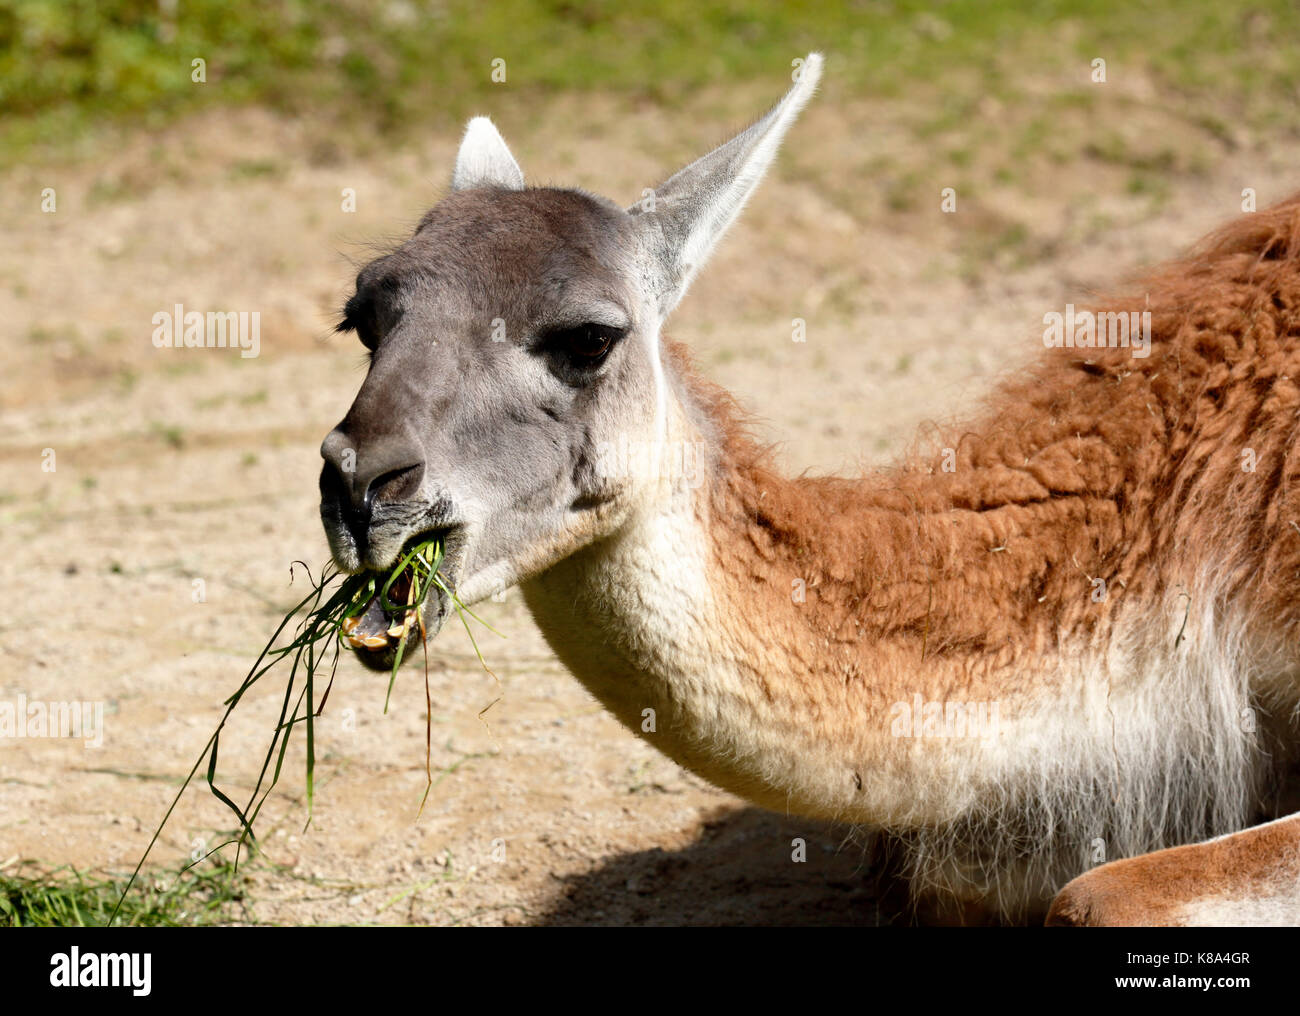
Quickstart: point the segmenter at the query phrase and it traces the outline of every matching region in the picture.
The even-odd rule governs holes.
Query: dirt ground
[[[66,738],[0,740],[0,865],[23,857],[117,873],[130,870],[254,656],[302,585],[289,586],[289,562],[327,560],[317,509],[318,443],[344,413],[364,374],[356,340],[329,334],[358,263],[405,231],[440,194],[454,158],[454,131],[398,152],[337,148],[303,125],[252,110],[203,114],[156,136],[128,135],[93,160],[15,170],[3,182],[0,313],[4,360],[0,431],[0,580],[10,607],[0,626],[0,700],[103,702],[103,746]],[[305,832],[300,758],[293,758],[262,822],[267,855],[249,868],[248,919],[266,923],[565,924],[881,924],[901,918],[876,895],[863,843],[848,830],[762,812],[703,783],[621,728],[554,659],[514,590],[480,612],[509,638],[479,637],[505,695],[481,723],[477,713],[498,694],[461,629],[449,625],[431,649],[434,790],[417,822],[425,780],[425,699],[419,667],[403,670],[385,716],[384,679],[345,659],[317,730],[319,763],[314,821]],[[1255,187],[1261,207],[1300,186],[1297,138],[1211,140],[1155,104],[1126,121],[1133,131],[1162,131],[1177,154],[1195,152],[1194,169],[1171,172],[1162,201],[1125,188],[1120,170],[1086,157],[959,199],[956,215],[939,212],[942,177],[888,104],[844,100],[831,90],[811,107],[775,169],[668,329],[696,349],[700,366],[756,412],[789,470],[850,471],[899,453],[922,423],[963,413],[996,376],[1035,354],[1044,313],[1181,249],[1239,210],[1243,187]],[[640,106],[561,99],[544,109],[498,119],[531,181],[582,185],[628,203],[771,99],[705,97],[690,116]],[[246,360],[227,350],[155,350],[150,317],[178,302],[191,309],[260,310],[262,355]],[[222,784],[245,795],[260,763],[283,688],[274,678],[240,707],[222,740]],[[200,782],[184,798],[149,862],[161,876],[232,829],[231,816]],[[907,170],[918,201],[891,208],[872,159],[888,150],[891,180]],[[56,189],[57,212],[40,211],[45,187]],[[807,321],[807,342],[792,342],[792,319]],[[341,210],[343,188],[356,189],[356,212]],[[1014,250],[998,247],[1009,223],[1017,227]],[[807,841],[806,861],[791,862],[794,839]]]

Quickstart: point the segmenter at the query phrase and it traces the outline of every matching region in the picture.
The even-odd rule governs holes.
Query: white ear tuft
[[[452,183],[453,190],[457,191],[480,187],[496,187],[513,190],[521,190],[525,187],[523,174],[501,135],[489,118],[481,116],[471,119],[466,129],[457,157]]]

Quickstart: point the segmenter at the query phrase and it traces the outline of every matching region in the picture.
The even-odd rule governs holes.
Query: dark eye
[[[593,367],[602,362],[613,345],[624,334],[624,330],[593,323],[560,329],[547,334],[546,340],[549,347],[564,356],[575,367]]]
[[[375,333],[375,316],[373,302],[359,294],[352,297],[345,306],[343,319],[334,329],[339,332],[355,332],[363,345],[373,352],[377,345]]]

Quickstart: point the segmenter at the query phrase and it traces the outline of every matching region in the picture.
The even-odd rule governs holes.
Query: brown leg
[[[1121,926],[1195,926],[1300,925],[1300,813],[1224,837],[1105,864],[1074,879],[1053,900],[1046,925]]]

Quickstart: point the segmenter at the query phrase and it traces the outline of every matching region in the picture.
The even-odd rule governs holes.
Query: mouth
[[[446,618],[451,602],[452,580],[446,552],[445,533],[423,533],[407,541],[391,571],[369,570],[348,578],[355,588],[340,627],[340,636],[366,667],[377,670],[393,670],[408,658],[415,648],[437,634]]]

